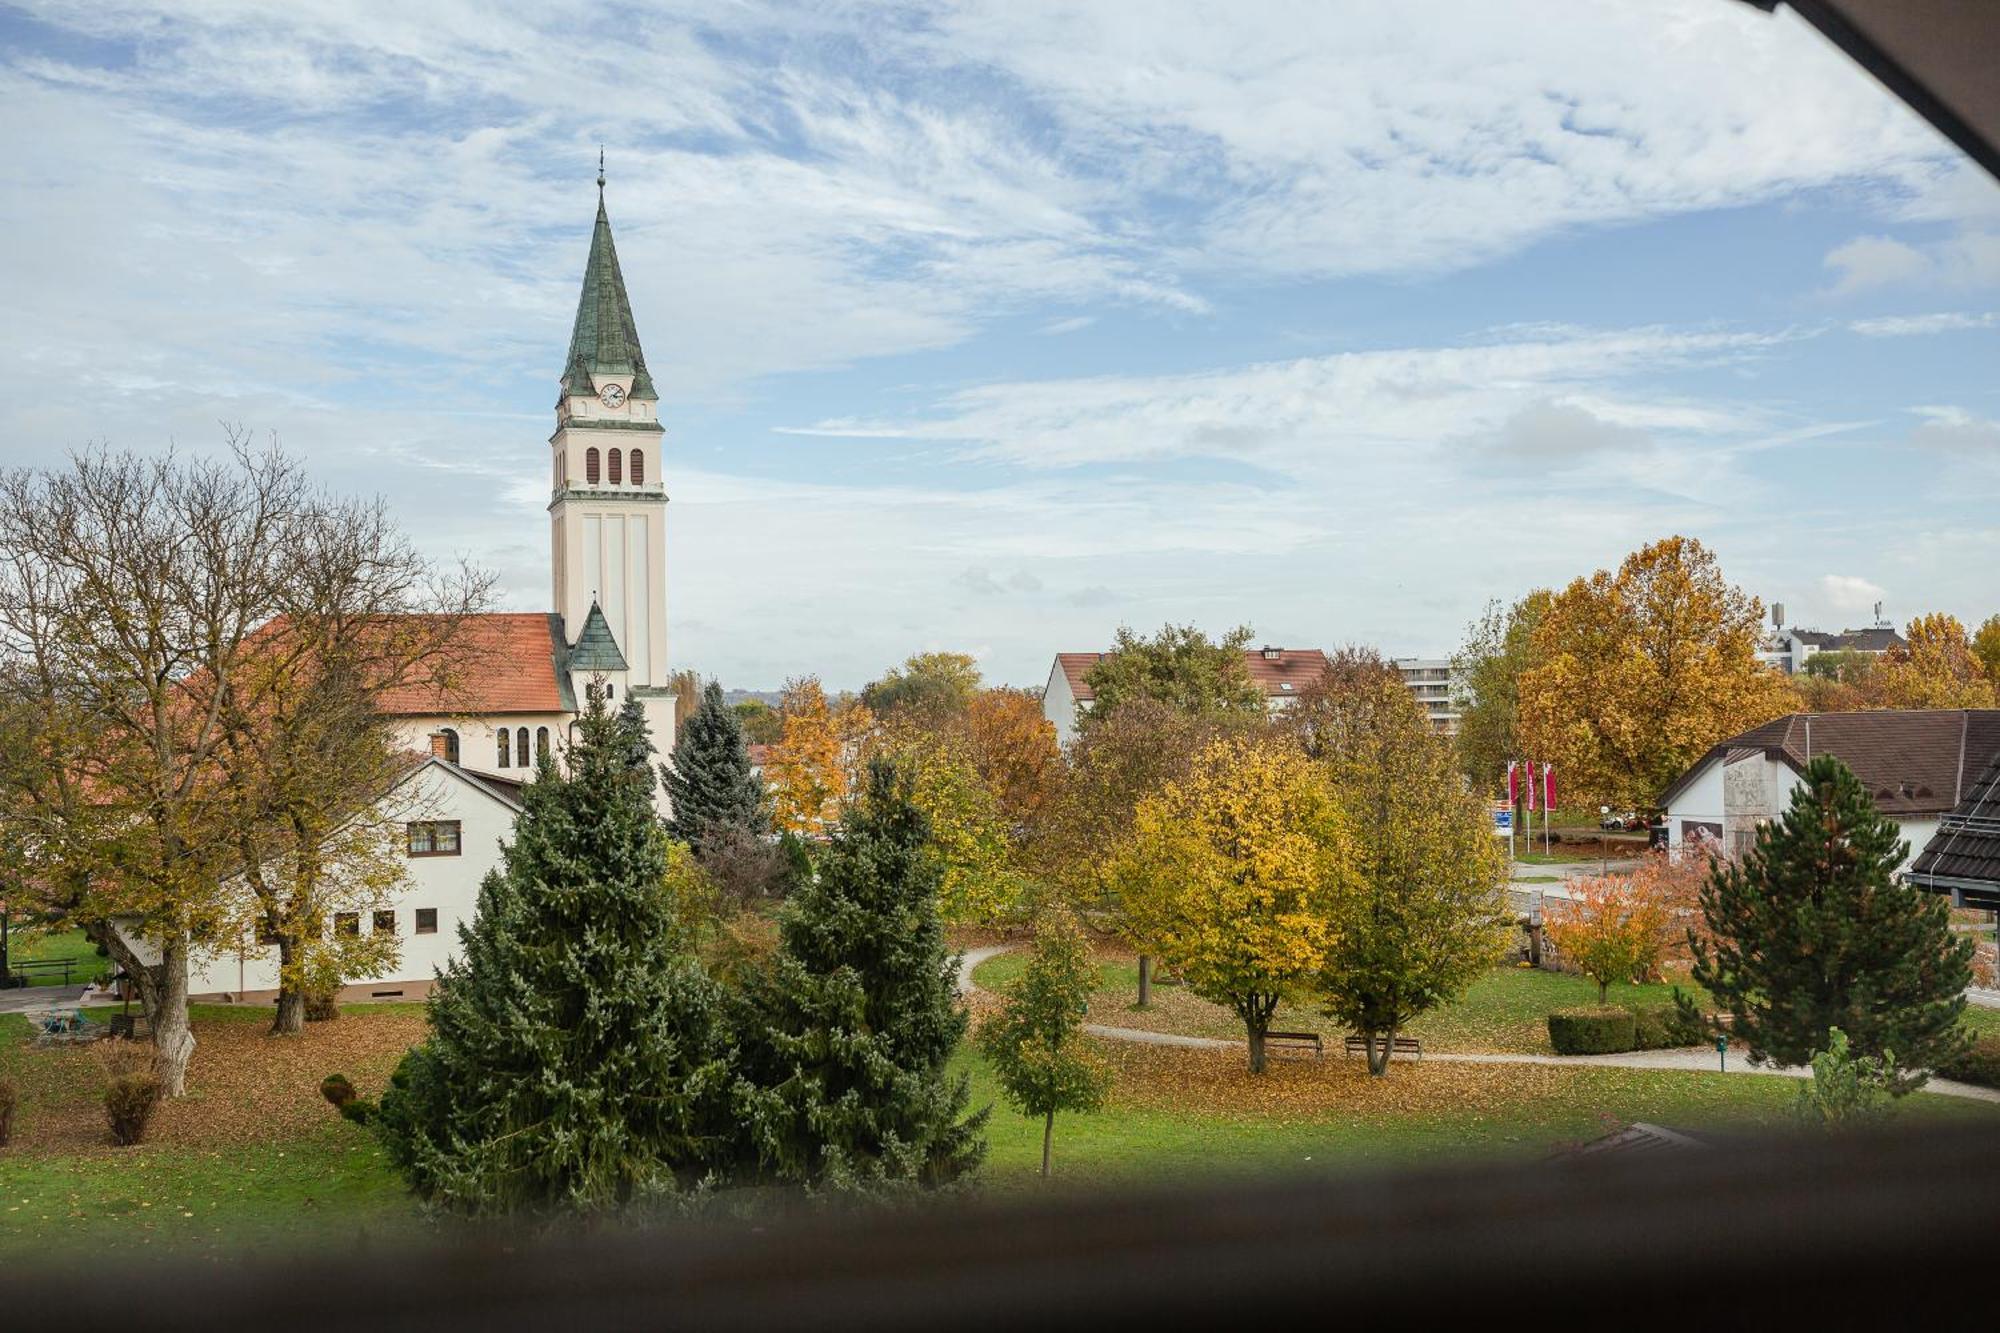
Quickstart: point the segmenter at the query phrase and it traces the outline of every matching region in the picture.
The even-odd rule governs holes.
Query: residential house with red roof
[[[1267,646],[1243,651],[1247,673],[1264,692],[1270,710],[1280,711],[1323,674],[1328,663],[1324,651],[1317,649],[1290,649]],[[1092,652],[1057,653],[1042,697],[1044,717],[1056,728],[1058,743],[1065,746],[1075,737],[1080,716],[1094,703],[1094,694],[1086,678],[1092,667],[1111,654]]]

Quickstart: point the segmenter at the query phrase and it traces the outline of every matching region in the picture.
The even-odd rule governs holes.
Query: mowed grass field
[[[338,1119],[316,1091],[325,1073],[343,1071],[367,1094],[378,1093],[402,1053],[425,1032],[420,1005],[356,1005],[295,1039],[271,1038],[266,1007],[196,1008],[197,1049],[188,1097],[163,1106],[149,1142],[131,1149],[111,1146],[100,1106],[106,1047],[35,1049],[24,1019],[0,1015],[0,1074],[22,1090],[13,1145],[0,1150],[0,1261],[165,1250],[218,1260],[307,1246],[321,1253],[431,1234],[436,1227],[401,1187],[369,1133]],[[973,1106],[993,1106],[981,1189],[995,1195],[1252,1174],[1330,1175],[1370,1166],[1534,1158],[1640,1119],[1698,1132],[1743,1133],[1790,1125],[1798,1084],[1776,1077],[1544,1066],[1397,1065],[1386,1080],[1369,1079],[1359,1061],[1283,1059],[1262,1078],[1248,1074],[1240,1053],[1093,1043],[1115,1076],[1106,1109],[1057,1121],[1055,1183],[1038,1180],[1041,1123],[1009,1111],[988,1069],[969,1047],[955,1063],[971,1077]],[[1455,1019],[1469,1039],[1499,1046],[1517,1040],[1530,998],[1517,992],[1526,983],[1496,974],[1494,997]],[[1899,1113],[1908,1122],[1999,1116],[1993,1106],[1919,1093]]]
[[[1545,1025],[1552,1010],[1597,1004],[1597,986],[1583,977],[1509,966],[1493,968],[1477,980],[1459,1003],[1420,1017],[1408,1031],[1438,1051],[1532,1054],[1552,1054]],[[1119,949],[1100,950],[1097,988],[1091,1000],[1091,1021],[1106,1025],[1188,1035],[1242,1040],[1243,1025],[1232,1011],[1198,998],[1182,986],[1160,983],[1158,970],[1149,1008],[1137,1009],[1138,969],[1136,959]],[[986,960],[973,972],[975,986],[998,992],[1022,973],[1027,961],[1025,951],[1018,950]],[[1310,1007],[1282,1005],[1273,1020],[1274,1029],[1321,1032],[1329,1042],[1342,1034],[1336,1024]],[[1650,1005],[1671,1003],[1674,984],[1613,986],[1607,1000],[1616,1005]],[[1699,1003],[1707,1004],[1706,993],[1682,980],[1681,989]]]
[[[40,934],[17,928],[10,931],[9,949],[10,963],[70,961],[69,985],[92,982],[109,973],[111,965],[108,959],[99,955],[96,948],[80,930]],[[30,972],[32,986],[64,985],[64,975],[60,970],[37,968]]]

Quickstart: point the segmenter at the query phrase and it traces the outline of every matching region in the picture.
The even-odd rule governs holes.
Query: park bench
[[[1319,1034],[1312,1032],[1291,1032],[1267,1031],[1265,1035],[1266,1050],[1276,1047],[1287,1049],[1310,1049],[1316,1058],[1323,1057],[1323,1044]]]
[[[70,958],[16,961],[11,964],[9,970],[17,980],[9,984],[27,986],[60,975],[60,984],[66,986],[71,984],[77,961]]]
[[[1421,1059],[1422,1051],[1420,1039],[1409,1036],[1398,1035],[1392,1039],[1391,1058],[1402,1057]],[[1359,1034],[1351,1034],[1344,1038],[1344,1051],[1345,1055],[1367,1054],[1367,1038]]]

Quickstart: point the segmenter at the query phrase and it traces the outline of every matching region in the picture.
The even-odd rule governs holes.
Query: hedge
[[[1632,1010],[1614,1007],[1560,1010],[1552,1013],[1546,1019],[1551,1043],[1558,1055],[1576,1055],[1621,1053],[1636,1049],[1636,1019]]]
[[[1940,1077],[1990,1088],[2000,1088],[2000,1037],[1986,1036],[1978,1038],[1960,1055],[1941,1063],[1934,1072]]]

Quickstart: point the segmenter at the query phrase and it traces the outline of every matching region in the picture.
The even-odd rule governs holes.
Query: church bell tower
[[[667,497],[663,483],[658,397],[643,356],[604,204],[604,176],[600,159],[599,203],[578,307],[561,381],[552,446],[552,547],[553,605],[575,657],[647,703],[656,745],[666,751],[673,736],[668,678],[665,603],[665,524]],[[605,627],[616,646],[608,655],[602,640]],[[622,672],[604,670],[622,657]],[[593,623],[593,607],[601,612],[601,623]]]

